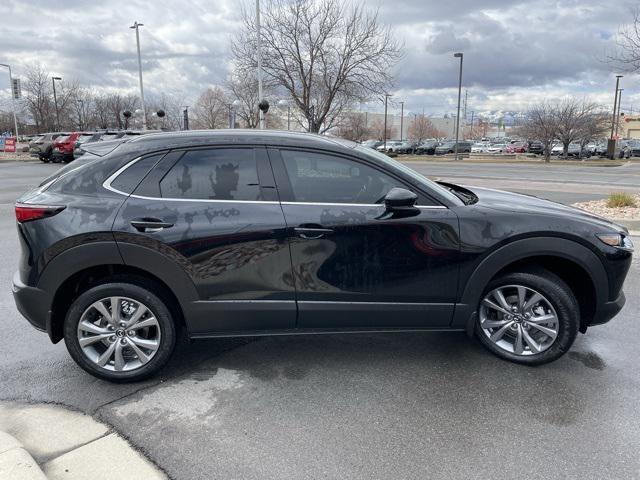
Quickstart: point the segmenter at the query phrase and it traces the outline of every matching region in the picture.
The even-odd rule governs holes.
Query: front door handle
[[[326,235],[333,233],[333,229],[325,228],[320,225],[312,224],[304,224],[294,228],[295,233],[301,238],[306,239],[317,239],[321,238]]]
[[[130,224],[137,230],[141,232],[146,232],[151,233],[159,231],[163,229],[172,227],[175,224],[166,222],[156,218],[142,218],[130,221]]]

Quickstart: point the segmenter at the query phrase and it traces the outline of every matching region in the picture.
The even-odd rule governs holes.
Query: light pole
[[[78,117],[79,127],[80,130],[83,130],[82,115],[84,107],[84,100],[82,99],[78,99],[78,103],[80,104],[80,108]]]
[[[623,75],[616,75],[616,85],[614,99],[613,117],[612,118],[611,133],[607,148],[607,156],[612,159],[615,157],[615,143],[614,134],[616,121],[618,94],[620,79],[623,78]]]
[[[257,62],[258,91],[258,103],[262,102],[263,98],[262,71],[261,46],[261,37],[260,14],[260,5],[259,0],[256,0],[256,22]],[[264,129],[264,112],[259,108],[259,129]]]
[[[144,26],[144,24],[138,23],[136,20],[133,25],[129,28],[135,29],[136,35],[137,51],[139,71],[139,77],[140,93],[142,116],[142,129],[145,130],[147,129],[146,111],[145,106],[143,84],[142,70],[141,59],[140,42],[139,33],[139,27]]]
[[[400,101],[402,102],[399,102],[401,106],[401,112],[400,139],[401,143],[403,140],[403,123],[404,113],[403,115],[404,107],[404,101]]]
[[[461,92],[462,80],[463,58],[463,53],[459,52],[454,54],[454,58],[459,58],[460,60],[459,77],[458,94],[457,111],[455,131],[456,138],[455,139],[456,142],[454,147],[454,151],[455,159],[458,160],[458,148],[459,134],[460,114]]]
[[[17,141],[18,136],[18,132],[16,112],[16,106],[14,94],[13,89],[13,81],[12,77],[11,68],[9,64],[0,64],[0,66],[7,67],[9,72],[9,83],[12,102],[13,117],[14,121],[14,125],[16,140]]]
[[[57,102],[56,85],[55,83],[57,79],[57,81],[61,81],[63,79],[60,77],[52,77],[53,91],[54,97],[54,101],[56,117],[56,127],[58,131],[60,130],[59,111]]]
[[[286,106],[287,108],[287,129],[289,132],[290,128],[290,106],[289,102],[283,99],[278,102],[279,107],[280,106]]]
[[[617,141],[619,127],[621,110],[621,101],[622,93],[624,89],[620,88],[618,91],[618,108],[616,118],[615,136]]]
[[[389,94],[385,94],[384,101],[385,106],[384,119],[384,131],[383,135],[384,141],[384,151],[386,151],[387,135],[387,110],[388,98],[393,95]]]

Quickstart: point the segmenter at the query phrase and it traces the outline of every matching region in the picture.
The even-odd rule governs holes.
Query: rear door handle
[[[141,232],[148,232],[150,233],[160,231],[163,229],[172,227],[174,225],[173,223],[165,222],[159,219],[153,218],[144,218],[140,219],[136,219],[129,222],[137,230]]]
[[[317,239],[321,238],[326,235],[333,233],[333,229],[324,228],[319,225],[312,224],[310,225],[301,225],[298,227],[294,228],[295,233],[301,238],[306,239]]]

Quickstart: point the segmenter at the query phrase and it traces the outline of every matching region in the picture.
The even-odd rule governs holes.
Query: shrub
[[[610,208],[632,207],[636,207],[636,201],[633,195],[625,192],[613,192],[609,194],[607,202],[607,206]]]

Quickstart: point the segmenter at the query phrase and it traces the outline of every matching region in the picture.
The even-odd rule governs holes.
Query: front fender
[[[486,286],[497,273],[512,263],[531,257],[540,256],[557,257],[572,261],[584,269],[589,275],[595,287],[596,297],[596,305],[603,305],[607,300],[609,288],[606,272],[602,263],[596,254],[581,244],[571,240],[555,237],[534,237],[515,241],[498,248],[483,259],[475,269],[461,289],[460,299],[456,306],[451,326],[455,328],[466,328],[468,333],[473,333],[473,322],[479,302]]]

